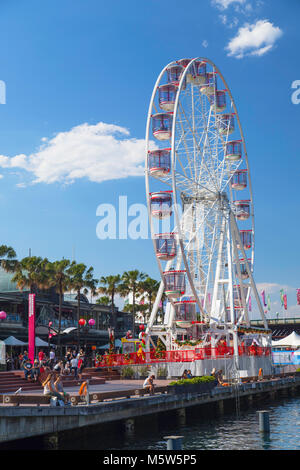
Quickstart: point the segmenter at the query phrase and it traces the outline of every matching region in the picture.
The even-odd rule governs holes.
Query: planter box
[[[168,388],[170,392],[168,393],[177,394],[199,393],[198,394],[206,393],[210,392],[213,388],[215,388],[218,383],[218,381],[214,381],[212,382],[196,384],[179,385],[169,386]]]

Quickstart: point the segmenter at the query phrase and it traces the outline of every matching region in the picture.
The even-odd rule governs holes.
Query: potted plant
[[[167,368],[165,367],[159,367],[157,370],[157,379],[164,380],[167,378]]]
[[[147,366],[140,366],[138,369],[138,375],[140,379],[146,379],[148,377],[149,373],[149,367]]]
[[[121,377],[124,378],[129,379],[133,379],[134,377],[134,369],[132,367],[126,366],[122,368],[121,373]]]
[[[212,376],[202,376],[200,377],[196,377],[189,379],[182,379],[174,381],[169,384],[169,389],[170,393],[177,394],[197,393],[201,394],[202,393],[206,393],[213,389],[219,382]]]

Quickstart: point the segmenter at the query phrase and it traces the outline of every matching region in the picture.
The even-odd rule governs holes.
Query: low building
[[[11,281],[13,275],[6,272],[0,268],[0,311],[5,311],[7,315],[5,320],[0,320],[0,341],[12,335],[21,341],[28,342],[28,299],[29,291],[25,289],[21,291],[17,288],[16,284]],[[110,306],[90,302],[86,296],[82,294],[80,296],[80,318],[86,319],[86,326],[80,328],[80,345],[86,347],[93,346],[98,347],[107,344],[109,339],[108,329],[112,326],[112,312]],[[48,342],[48,328],[49,322],[52,322],[52,327],[54,330],[58,329],[59,321],[59,297],[54,288],[46,290],[38,290],[35,292],[36,296],[36,333],[38,337],[47,342]],[[68,293],[64,295],[62,306],[61,329],[68,332],[61,335],[61,344],[65,346],[77,346],[78,339],[77,304],[77,294]],[[117,327],[115,333],[116,339],[124,336],[131,325],[131,315],[116,308]],[[88,321],[92,318],[96,321],[94,326],[88,326]],[[53,336],[50,343],[57,343],[57,337]]]

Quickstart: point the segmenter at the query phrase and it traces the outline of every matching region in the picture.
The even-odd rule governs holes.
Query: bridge
[[[272,339],[275,340],[284,338],[290,334],[294,331],[300,335],[300,318],[268,319],[267,317],[268,326],[272,331]],[[262,327],[264,326],[262,320],[251,320],[251,326]]]

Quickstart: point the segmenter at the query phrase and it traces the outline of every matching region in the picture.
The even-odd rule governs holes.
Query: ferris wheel
[[[165,340],[170,348],[177,334],[186,334],[192,337],[199,335],[205,325],[220,331],[236,329],[240,325],[250,326],[249,311],[255,301],[266,329],[267,324],[257,289],[253,278],[255,237],[253,196],[246,145],[237,109],[229,88],[219,69],[207,58],[180,59],[170,63],[161,71],[155,84],[149,106],[146,133],[146,158],[145,165],[146,193],[150,226],[155,255],[162,280],[147,328],[148,335],[165,333]],[[168,301],[164,317],[158,326],[156,321],[164,294]]]

